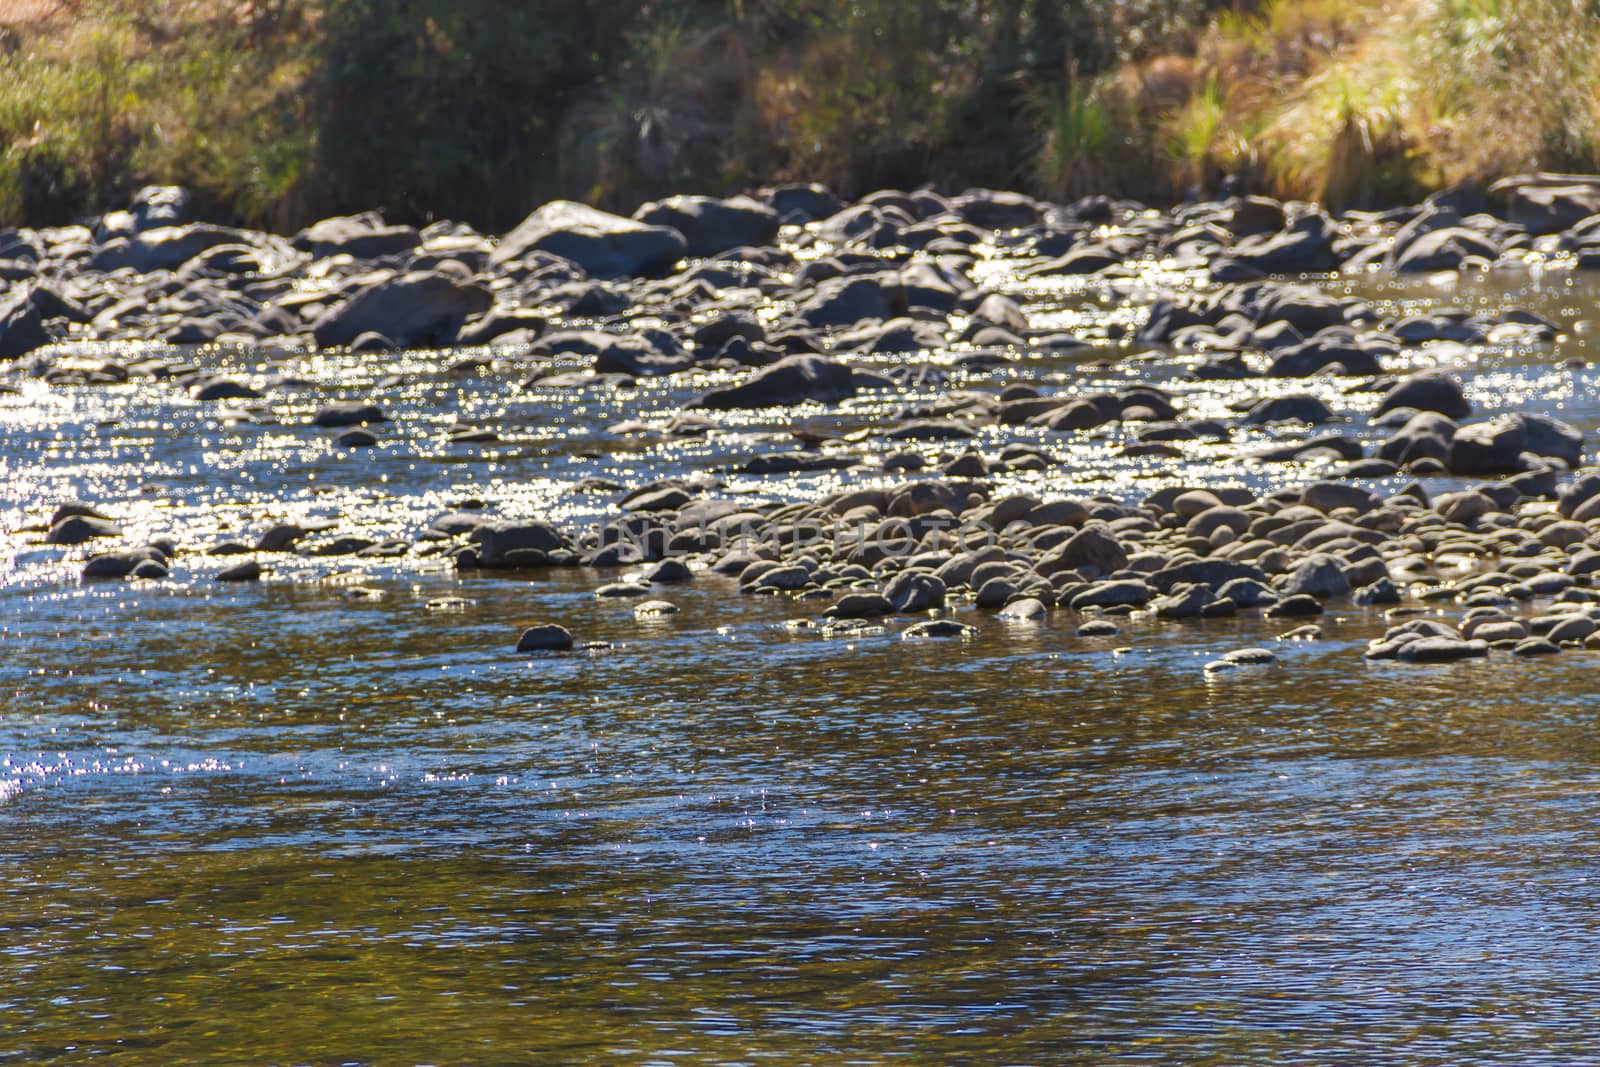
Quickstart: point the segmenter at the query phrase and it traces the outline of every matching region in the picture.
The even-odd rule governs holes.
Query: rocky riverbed
[[[1600,641],[1600,472],[1586,472],[1586,435],[1536,396],[1514,405],[1474,384],[1495,353],[1546,352],[1588,326],[1502,302],[1451,300],[1463,282],[1581,277],[1600,254],[1600,183],[1533,175],[1391,211],[1333,216],[1311,206],[1243,196],[1160,211],[1098,197],[1058,206],[1003,192],[880,192],[848,205],[818,186],[790,186],[725,200],[676,196],[622,217],[564,201],[545,205],[498,239],[449,222],[414,230],[371,215],[325,220],[289,238],[188,220],[183,190],[157,187],[91,225],[0,233],[0,350],[13,433],[98,391],[177,411],[246,479],[274,481],[279,494],[234,496],[201,476],[173,522],[137,497],[66,498],[61,482],[13,507],[8,537],[13,557],[43,575],[65,560],[85,579],[302,580],[323,568],[407,559],[535,577],[553,567],[586,567],[599,597],[636,600],[639,615],[670,614],[672,587],[710,573],[737,579],[741,592],[795,601],[794,631],[830,636],[893,625],[909,637],[963,637],[987,617],[1026,622],[1068,612],[1084,633],[1111,632],[1119,614],[1188,621],[1251,612],[1304,625],[1335,604],[1387,607],[1395,623],[1367,654],[1409,660],[1547,654]],[[361,482],[364,451],[421,450],[494,470],[493,486],[419,514],[429,497],[348,513],[315,506],[323,487],[292,469],[306,450],[349,454],[341,476]],[[585,643],[553,618],[505,641],[520,651],[567,651]],[[1431,278],[1438,301],[1363,299],[1375,279]],[[488,389],[499,404],[463,404]],[[160,499],[161,485],[123,486]],[[599,409],[616,421],[582,426]]]

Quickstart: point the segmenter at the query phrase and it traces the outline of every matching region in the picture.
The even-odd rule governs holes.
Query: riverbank
[[[820,180],[852,200],[882,187],[1013,188],[1058,201],[1098,192],[1169,204],[1234,177],[1245,190],[1342,206],[1401,206],[1433,191],[1539,169],[1600,171],[1593,72],[1600,63],[1596,20],[1554,0],[1406,0],[1278,0],[1270,3],[1053,5],[1021,0],[979,9],[930,3],[864,4],[825,0],[760,5],[684,4],[663,12],[640,4],[452,4],[423,20],[407,5],[381,0],[327,6],[315,0],[223,5],[211,1],[85,0],[69,5],[26,5],[0,34],[0,223],[65,224],[121,204],[143,184],[185,184],[211,219],[292,233],[323,216],[381,208],[391,220],[416,225],[459,216],[486,231],[510,228],[530,204],[565,196],[617,210],[689,187],[723,195],[788,180]]]

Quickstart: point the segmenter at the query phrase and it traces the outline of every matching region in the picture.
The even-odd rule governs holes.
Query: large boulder
[[[822,356],[797,355],[785,358],[756,372],[739,384],[706,392],[693,406],[715,409],[758,408],[786,406],[812,401],[831,404],[853,396],[856,391],[853,372],[848,366]]]
[[[378,216],[367,214],[358,216],[343,216],[324,219],[303,230],[292,239],[293,246],[319,259],[345,253],[357,259],[371,259],[407,252],[419,247],[422,242],[419,232],[411,227],[385,225]]]
[[[852,325],[868,319],[887,320],[905,312],[904,294],[897,277],[890,275],[856,275],[829,279],[820,283],[814,293],[799,303],[797,310],[800,317],[809,325],[815,327],[832,327]]]
[[[478,544],[479,561],[482,566],[490,568],[514,567],[547,559],[549,554],[569,548],[567,540],[553,527],[545,522],[506,520],[481,523],[469,533],[469,540]]]
[[[650,273],[668,267],[686,254],[687,243],[682,233],[670,227],[651,225],[605,212],[580,203],[558,200],[541,206],[504,237],[491,256],[490,264],[498,267],[522,259],[534,251],[544,251],[573,261],[595,277],[615,277]]]
[[[1460,475],[1511,473],[1527,469],[1526,453],[1538,457],[1559,459],[1570,467],[1578,466],[1582,457],[1583,436],[1577,429],[1555,418],[1533,414],[1509,412],[1484,422],[1465,425],[1458,429],[1450,443],[1446,464],[1451,472]]]
[[[0,296],[0,360],[13,360],[55,340],[44,324],[44,319],[29,287],[19,286]]]
[[[721,200],[713,197],[679,195],[641,206],[633,215],[634,220],[651,225],[672,228],[682,234],[686,242],[686,254],[695,257],[711,256],[738,247],[768,244],[776,237],[780,223],[779,213],[774,209],[743,195]]]
[[[493,300],[487,288],[442,273],[411,272],[376,282],[362,289],[344,303],[328,310],[313,324],[312,331],[318,346],[349,345],[367,332],[380,333],[403,347],[452,344],[465,320],[488,310]]]
[[[161,226],[109,241],[88,262],[91,269],[102,271],[130,268],[141,274],[164,270],[175,270],[195,256],[212,248],[226,244],[253,245],[256,235],[246,231],[205,223],[196,223],[182,226]]]
[[[1500,248],[1496,243],[1480,232],[1463,226],[1454,226],[1435,230],[1419,236],[1407,243],[1404,248],[1397,248],[1390,253],[1390,264],[1397,273],[1409,273],[1457,269],[1468,256],[1476,256],[1492,261],[1499,256]]]
[[[1460,419],[1469,416],[1472,410],[1460,384],[1447,375],[1437,371],[1422,371],[1401,379],[1385,393],[1374,415],[1382,415],[1392,410],[1404,408],[1439,413],[1451,419]]]
[[[1600,213],[1600,177],[1554,174],[1514,175],[1490,185],[1490,195],[1504,197],[1507,219],[1525,227],[1533,234],[1552,234],[1568,229],[1589,216]]]

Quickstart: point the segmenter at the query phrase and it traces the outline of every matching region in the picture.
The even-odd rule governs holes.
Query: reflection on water
[[[7,569],[0,605],[0,1062],[233,1063],[791,1062],[1186,1063],[1292,1062],[1568,1064],[1591,1053],[1600,938],[1591,877],[1599,878],[1600,756],[1590,654],[1433,667],[1364,663],[1359,651],[1385,620],[1354,607],[1322,618],[1324,641],[1277,642],[1278,627],[1251,616],[1184,626],[1129,619],[1117,638],[1075,638],[1071,620],[1018,628],[971,610],[975,642],[901,642],[894,633],[831,641],[782,630],[816,606],[740,596],[721,578],[673,589],[681,614],[649,622],[592,595],[593,575],[461,576],[419,559],[362,562],[355,580],[327,581],[352,561],[293,560],[256,589],[216,586],[196,554],[171,582],[79,585],[76,565],[23,530],[66,497],[102,502],[145,536],[173,533],[197,549],[292,517],[405,537],[462,496],[490,498],[502,512],[580,518],[607,502],[567,491],[586,473],[634,483],[741,454],[777,423],[755,421],[731,434],[611,453],[620,419],[676,411],[690,385],[646,382],[635,396],[517,394],[512,375],[454,379],[423,355],[401,369],[333,359],[293,361],[293,374],[330,386],[273,394],[266,413],[232,423],[161,384],[0,395]],[[1534,405],[1595,430],[1598,405],[1584,333],[1551,352],[1485,352],[1461,369],[1480,409]],[[1271,484],[1307,474],[1230,459],[1200,473],[1108,460],[1106,443],[1054,438],[1083,485],[1132,495],[1177,478]],[[394,417],[378,450],[349,455],[300,424],[329,395],[378,396]],[[512,654],[518,627],[545,617],[612,647],[566,657]],[[1374,298],[1509,302],[1552,313],[1575,303],[1564,282],[1553,292],[1380,290]],[[1061,361],[1029,370],[1064,382],[1172,374],[1167,363],[1093,367]],[[805,496],[869,477],[836,471],[789,484],[730,475],[730,489]],[[1202,668],[1227,649],[1266,644],[1279,662],[1212,675]],[[468,449],[442,441],[455,421],[497,425],[502,441]],[[1225,411],[1227,386],[1211,382],[1191,400]],[[847,428],[866,419],[849,405],[815,421]],[[1371,398],[1345,398],[1355,433]]]

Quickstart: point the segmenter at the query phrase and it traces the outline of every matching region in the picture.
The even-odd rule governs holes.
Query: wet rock
[[[378,281],[361,289],[345,302],[328,310],[312,325],[312,333],[319,347],[348,345],[369,332],[379,333],[403,347],[447,345],[453,343],[465,321],[488,310],[493,300],[488,290],[481,285],[436,272],[412,272]]]
[[[1316,597],[1302,593],[1296,593],[1285,597],[1266,610],[1267,618],[1288,618],[1317,616],[1324,613],[1323,607]]]
[[[1491,195],[1502,197],[1506,204],[1506,217],[1534,234],[1553,234],[1570,228],[1585,219],[1600,212],[1600,183],[1586,177],[1555,174],[1513,175],[1495,182],[1488,187]]]
[[[15,360],[53,342],[54,338],[44,323],[44,318],[31,296],[28,286],[16,286],[8,292],[0,293],[0,361]]]
[[[602,585],[594,591],[594,596],[599,599],[636,598],[649,596],[650,591],[648,586],[634,582],[615,582]]]
[[[863,592],[851,592],[840,597],[826,612],[828,616],[836,618],[860,618],[884,616],[894,612],[893,606],[883,594]]]
[[[678,606],[668,601],[655,599],[645,601],[636,605],[632,611],[636,618],[658,618],[680,613]]]
[[[404,253],[420,247],[422,242],[419,232],[412,227],[386,225],[375,215],[333,217],[324,219],[301,231],[291,241],[292,245],[318,259],[343,254],[362,261]]]
[[[721,200],[710,197],[680,195],[643,205],[633,213],[633,219],[646,224],[670,228],[680,233],[686,241],[684,254],[693,257],[711,256],[734,248],[767,244],[776,237],[780,222],[779,212],[744,195]]]
[[[1042,601],[1033,597],[1025,597],[1005,605],[998,613],[998,618],[1018,622],[1041,622],[1049,610]]]
[[[1158,618],[1173,620],[1212,617],[1233,613],[1238,608],[1232,601],[1219,599],[1205,586],[1192,584],[1177,586],[1171,594],[1154,599],[1149,605]]]
[[[119,525],[105,518],[83,514],[69,514],[56,521],[51,527],[46,537],[46,544],[65,545],[78,545],[97,538],[120,537],[123,531]]]
[[[1398,273],[1411,273],[1458,269],[1468,257],[1479,256],[1491,261],[1498,259],[1500,247],[1484,234],[1464,226],[1447,226],[1416,237],[1390,256],[1390,266]]]
[[[669,227],[649,225],[570,201],[553,201],[537,209],[502,239],[490,258],[491,266],[500,267],[523,259],[536,250],[548,252],[580,265],[591,276],[603,278],[649,274],[669,267],[686,254],[687,242],[681,233]]]
[[[636,336],[617,338],[596,353],[593,367],[595,374],[620,374],[632,377],[649,377],[677,373],[693,366],[693,358],[680,350],[666,351],[651,342],[648,338]]]
[[[1508,473],[1526,470],[1529,465],[1523,454],[1558,459],[1570,467],[1576,467],[1581,461],[1583,442],[1582,432],[1559,420],[1548,416],[1518,412],[1498,416],[1485,422],[1469,424],[1459,428],[1451,441],[1446,463],[1451,473],[1464,475]]]
[[[1396,658],[1407,663],[1445,663],[1486,656],[1488,649],[1487,643],[1479,640],[1468,640],[1447,636],[1422,636],[1402,644],[1396,651]]]
[[[574,647],[573,635],[565,628],[555,624],[544,623],[532,626],[524,630],[519,639],[517,646],[517,652],[552,651],[569,651]]]
[[[693,575],[689,567],[680,560],[665,559],[646,569],[641,580],[653,584],[661,584],[678,583],[692,580]]]
[[[1535,637],[1518,642],[1511,650],[1514,656],[1525,658],[1556,654],[1560,652],[1559,646],[1548,639]]]
[[[1102,526],[1085,526],[1051,553],[1040,560],[1036,570],[1046,577],[1068,570],[1078,569],[1106,575],[1122,569],[1128,562],[1127,550],[1114,535]]]
[[[1233,579],[1224,584],[1217,592],[1219,598],[1229,600],[1240,608],[1270,607],[1278,602],[1279,596],[1264,580],[1245,577]]]
[[[958,638],[963,639],[977,638],[979,632],[976,627],[948,619],[937,619],[917,623],[907,628],[901,635],[903,639]]]
[[[1351,591],[1351,585],[1339,560],[1334,556],[1318,553],[1305,558],[1287,575],[1278,582],[1276,588],[1281,595],[1288,599],[1303,595],[1326,599],[1348,596]]]
[[[905,312],[904,294],[882,277],[857,275],[825,280],[817,286],[816,291],[797,305],[797,314],[807,324],[814,327],[851,326],[868,319],[889,320]]]
[[[548,561],[550,554],[569,548],[566,539],[550,525],[541,522],[504,520],[484,523],[471,532],[468,539],[477,544],[480,565],[486,568],[498,568],[537,565],[540,555]]]
[[[1355,590],[1352,599],[1354,604],[1361,606],[1377,606],[1398,604],[1403,599],[1398,589],[1390,578],[1382,577]]]
[[[1135,579],[1121,579],[1096,582],[1072,596],[1070,603],[1072,609],[1080,612],[1087,608],[1097,607],[1106,608],[1124,606],[1142,607],[1157,595],[1153,587],[1143,581]]]
[[[1241,561],[1218,559],[1202,559],[1189,561],[1156,570],[1147,579],[1152,586],[1164,593],[1170,592],[1181,585],[1189,584],[1202,586],[1211,591],[1220,594],[1234,582],[1245,581],[1264,583],[1268,577],[1258,566]]]
[[[809,401],[831,404],[855,395],[856,387],[849,367],[822,356],[799,355],[787,357],[772,365],[757,371],[744,381],[736,385],[709,391],[691,406],[713,409],[759,408],[791,406]]]
[[[88,560],[82,572],[83,578],[123,578],[131,576],[141,565],[153,563],[161,567],[163,578],[166,572],[164,556],[160,551],[150,546],[97,554]]]
[[[1319,481],[1306,486],[1300,494],[1300,502],[1327,514],[1339,508],[1351,508],[1361,513],[1369,512],[1379,504],[1378,498],[1372,493],[1359,487],[1337,482]]]
[[[1321,399],[1308,393],[1262,400],[1253,406],[1245,416],[1246,423],[1257,425],[1276,422],[1293,421],[1316,424],[1331,420],[1334,414]]]
[[[903,571],[892,579],[884,589],[884,594],[897,614],[915,614],[944,607],[946,590],[944,582],[930,574],[913,571]]]
[[[216,573],[215,580],[225,582],[246,582],[259,580],[262,576],[263,570],[260,564],[254,561],[246,561]]]
[[[265,394],[246,383],[235,379],[217,378],[195,386],[191,392],[192,398],[198,401],[205,402],[228,399],[261,399]]]
[[[1459,383],[1445,374],[1434,371],[1424,371],[1404,377],[1386,392],[1374,415],[1379,416],[1396,409],[1409,408],[1418,411],[1438,412],[1449,419],[1456,420],[1468,417],[1472,410]]]
[[[781,185],[767,193],[768,204],[784,219],[795,218],[809,221],[828,218],[841,210],[844,205],[833,192],[818,183]]]
[[[348,449],[371,447],[376,446],[378,442],[378,437],[370,431],[362,428],[347,429],[335,437],[335,446]]]
[[[218,246],[232,244],[252,246],[254,236],[246,231],[203,223],[157,227],[110,240],[93,255],[89,262],[90,269],[106,272],[128,267],[138,274],[176,270],[193,257]]]
[[[1119,635],[1121,631],[1117,625],[1109,620],[1090,620],[1080,625],[1075,632],[1075,636],[1082,637],[1107,637]]]
[[[285,552],[297,541],[308,535],[311,531],[299,525],[290,523],[280,523],[271,527],[260,536],[255,546],[257,551],[268,552]]]
[[[387,421],[387,417],[378,405],[358,401],[330,403],[318,409],[312,420],[312,425],[324,428],[339,428]]]

